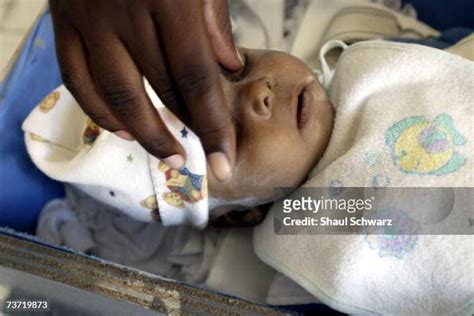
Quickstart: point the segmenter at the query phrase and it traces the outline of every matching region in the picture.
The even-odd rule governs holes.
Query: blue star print
[[[182,139],[183,138],[187,138],[188,132],[186,128],[187,127],[182,127],[184,128],[180,131]]]

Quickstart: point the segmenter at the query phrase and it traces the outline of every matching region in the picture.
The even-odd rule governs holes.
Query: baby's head
[[[209,189],[211,196],[211,206],[247,207],[259,205],[275,200],[274,188],[299,186],[321,157],[328,143],[332,131],[334,114],[332,106],[326,94],[311,70],[303,63],[290,55],[279,52],[263,50],[240,50],[245,60],[245,67],[238,73],[225,74],[224,87],[237,133],[237,149],[236,164],[231,177],[225,182],[220,182],[209,171]]]

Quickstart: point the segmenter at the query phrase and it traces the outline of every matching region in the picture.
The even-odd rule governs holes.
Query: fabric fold
[[[149,154],[135,141],[131,142],[122,139],[96,125],[83,111],[67,89],[62,85],[51,93],[33,110],[23,124],[22,128],[25,133],[25,142],[29,155],[38,168],[51,178],[70,184],[83,191],[95,199],[118,209],[134,219],[149,222],[162,222],[164,226],[185,224],[201,228],[207,225],[208,217],[207,181],[206,174],[206,158],[199,138],[167,109],[163,105],[149,84],[145,82],[146,91],[169,130],[182,145],[188,155],[185,167],[179,170],[173,169]]]

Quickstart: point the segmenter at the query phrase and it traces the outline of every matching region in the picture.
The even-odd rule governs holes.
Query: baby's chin
[[[219,209],[225,209],[235,211],[242,210],[246,210],[274,202],[289,193],[288,190],[276,190],[276,188],[296,188],[307,178],[302,179],[286,179],[267,177],[263,180],[261,172],[255,179],[248,173],[244,176],[241,175],[239,168],[234,169],[234,172],[229,180],[222,182],[216,179],[208,166],[208,197],[210,210]]]
[[[220,209],[225,209],[234,211],[243,210],[247,210],[253,208],[276,201],[278,199],[282,196],[276,196],[274,189],[264,190],[255,188],[251,194],[248,190],[244,190],[238,185],[236,186],[231,184],[227,188],[225,183],[215,183],[212,179],[209,183],[209,210]],[[247,187],[249,186],[245,185],[243,186]]]
[[[247,183],[242,183],[241,178],[238,172],[234,172],[230,179],[227,181],[222,182],[216,179],[208,166],[208,188],[209,210],[223,208],[236,211],[237,210],[245,210],[274,201],[275,197],[270,193],[274,190],[262,190],[262,188],[250,191],[245,189],[249,187]]]

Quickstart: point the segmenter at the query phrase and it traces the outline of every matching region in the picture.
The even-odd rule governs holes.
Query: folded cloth
[[[51,243],[70,247],[102,258],[117,263],[169,278],[198,285],[204,285],[218,249],[222,234],[220,230],[209,228],[201,230],[194,227],[182,226],[165,227],[159,223],[149,223],[133,220],[123,213],[103,203],[97,201],[70,185],[66,185],[66,199],[54,199],[46,205],[40,215],[36,233],[41,240]]]
[[[95,244],[93,237],[87,228],[83,223],[80,223],[77,217],[71,209],[68,203],[65,199],[53,199],[45,205],[44,209],[40,214],[36,231],[36,235],[44,241],[58,245],[65,245],[85,253],[89,253],[94,248]]]
[[[208,219],[208,206],[205,155],[199,138],[162,105],[158,97],[146,81],[146,89],[150,98],[170,131],[182,145],[187,155],[186,166],[179,170],[172,169],[164,163],[148,153],[136,141],[128,142],[107,131],[100,128],[84,113],[68,90],[62,85],[44,99],[30,114],[23,124],[26,145],[29,155],[40,170],[53,179],[70,184],[82,190],[95,199],[111,205],[135,219],[148,222],[159,221],[166,225],[188,224],[199,227],[206,226]]]
[[[254,246],[257,254],[263,261],[300,285],[323,302],[345,313],[412,315],[429,314],[471,314],[474,309],[474,243],[472,219],[473,196],[456,187],[474,187],[474,149],[473,138],[474,62],[440,50],[417,45],[375,41],[356,43],[346,49],[340,58],[328,87],[328,93],[336,109],[335,123],[332,136],[326,152],[304,186],[309,187],[366,187],[361,191],[378,190],[382,187],[454,187],[440,202],[452,201],[447,214],[442,213],[442,203],[434,203],[435,199],[413,196],[407,204],[423,207],[433,215],[425,226],[442,229],[457,225],[465,226],[465,235],[419,235],[416,230],[407,235],[323,235],[279,235],[273,230],[277,204],[272,209],[263,224],[256,228],[254,234]],[[400,215],[417,216],[409,207],[403,210],[403,203]]]

